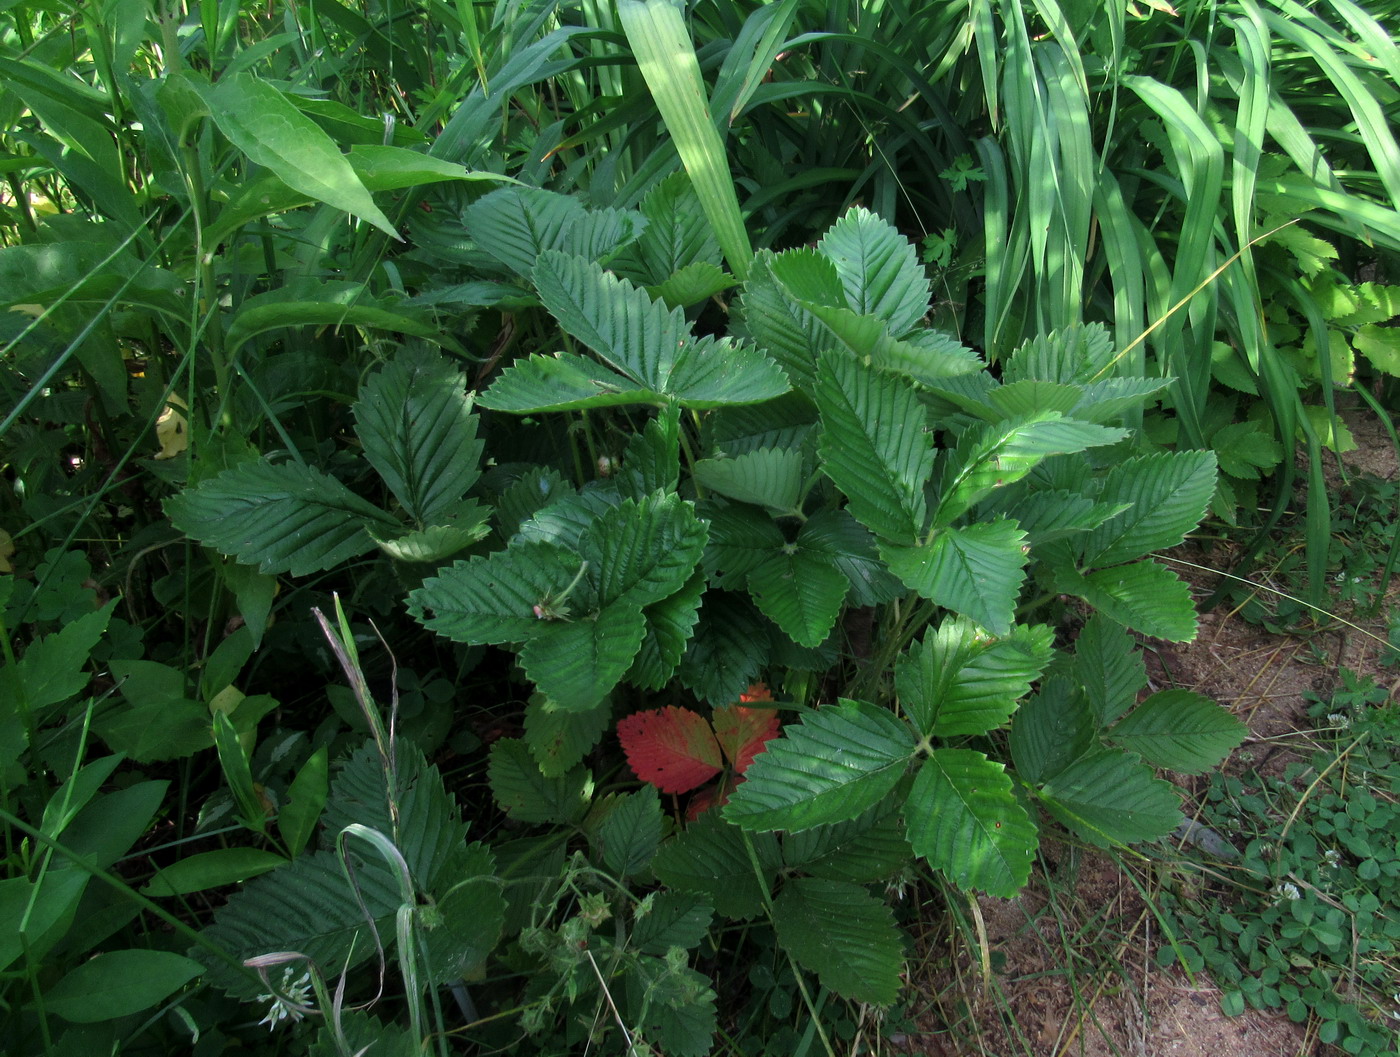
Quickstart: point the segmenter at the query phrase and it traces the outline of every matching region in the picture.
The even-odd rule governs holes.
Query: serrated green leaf
[[[642,689],[659,690],[672,678],[684,654],[699,618],[700,603],[706,588],[705,576],[698,571],[678,592],[644,609],[643,614],[646,621],[646,633],[632,666],[625,676],[628,682]]]
[[[1039,689],[1017,712],[1013,720],[1009,741],[1012,759],[1020,779],[1035,784],[1050,779],[1095,745],[1097,726],[1094,715],[1081,690],[1062,674],[1044,680]]]
[[[1200,521],[1215,489],[1216,463],[1214,453],[1181,451],[1155,454],[1126,460],[1109,471],[1098,500],[1105,503],[1132,503],[1131,507],[1088,534],[1084,542],[1084,567],[1112,565],[1179,544]]]
[[[899,577],[908,587],[945,608],[969,617],[995,634],[1004,635],[1010,631],[1016,600],[1025,577],[1025,537],[1014,521],[1000,520],[942,529],[924,547],[904,547],[882,544],[880,550],[892,573]]]
[[[548,507],[553,503],[575,494],[573,488],[565,482],[557,471],[543,467],[533,467],[505,489],[495,503],[496,521],[502,536],[508,540],[516,534],[522,524],[530,519],[535,513]]]
[[[535,685],[562,708],[573,711],[585,711],[598,706],[631,666],[645,636],[646,624],[639,606],[617,603],[604,609],[595,616],[571,621],[546,621],[541,628],[524,646],[519,654],[520,662]]]
[[[213,924],[201,931],[204,937],[240,961],[282,948],[298,951],[322,965],[354,966],[373,956],[375,944],[368,934],[366,917],[392,930],[391,916],[402,901],[395,878],[375,860],[357,862],[355,889],[347,883],[338,855],[330,850],[302,855],[285,866],[236,890],[215,914]],[[259,992],[259,986],[198,945],[187,952],[206,966],[206,981],[239,998],[251,1001]]]
[[[717,265],[706,261],[696,261],[679,269],[663,281],[651,285],[646,288],[648,294],[660,299],[670,308],[685,308],[699,304],[737,285],[737,281]]]
[[[371,533],[380,549],[392,558],[405,562],[436,565],[450,558],[489,535],[491,527],[487,523],[491,513],[490,509],[469,500],[460,507],[450,522],[433,525],[388,539],[382,538],[376,533]]]
[[[791,554],[785,547],[780,553],[770,556],[749,573],[748,582],[751,594],[758,608],[786,634],[800,645],[815,648],[825,641],[834,627],[849,588],[846,576],[824,556],[807,552],[794,543]]]
[[[677,272],[697,264],[706,264],[717,268],[722,259],[718,242],[702,210],[693,186],[685,173],[673,173],[654,188],[643,201],[641,209],[648,222],[636,245],[636,252],[643,266],[658,278],[674,276]]]
[[[838,344],[824,324],[788,295],[773,274],[772,267],[776,258],[770,254],[761,253],[755,258],[740,301],[738,312],[744,331],[772,356],[799,390],[810,394],[815,388],[817,360],[822,351],[838,348]],[[782,255],[806,253],[830,269],[830,264],[811,251],[792,250]]]
[[[1004,511],[1005,515],[1019,524],[1029,539],[1033,550],[1044,544],[1092,530],[1127,507],[1123,504],[1110,505],[1095,502],[1084,495],[1060,489],[1050,489],[1042,491],[1034,491],[1007,506]]]
[[[750,506],[727,503],[707,502],[701,506],[701,513],[710,523],[707,546],[702,560],[705,569],[718,586],[743,585],[748,574],[784,546],[786,540],[772,518]]]
[[[1213,700],[1187,690],[1171,689],[1153,694],[1114,726],[1105,736],[1111,742],[1138,755],[1155,766],[1190,774],[1199,774],[1219,764],[1248,735],[1248,728]]]
[[[949,379],[958,378],[963,386],[983,387],[992,381],[981,371],[984,365],[978,355],[951,335],[935,330],[917,330],[896,341],[886,339],[877,341],[869,354],[872,366],[903,375],[927,387],[936,387],[947,384]]]
[[[964,435],[950,459],[941,487],[942,496],[934,516],[934,528],[947,526],[996,489],[1021,479],[1049,455],[1074,453],[1090,447],[1115,443],[1127,435],[1126,431],[1067,419],[1055,412],[1041,411],[1028,419],[988,425]]]
[[[789,391],[790,383],[784,371],[762,351],[751,345],[728,338],[717,338],[707,335],[691,342],[678,352],[667,382],[667,391],[687,409],[700,410],[759,403],[775,399]]]
[[[482,407],[521,414],[639,404],[662,404],[666,402],[662,394],[639,385],[608,367],[570,353],[557,353],[552,356],[536,354],[514,362],[478,400]]]
[[[565,824],[577,821],[587,809],[592,783],[587,771],[581,767],[571,768],[559,777],[546,777],[536,764],[525,742],[517,739],[502,739],[492,745],[488,772],[492,793],[500,807],[512,818],[520,822]]]
[[[926,431],[927,416],[912,387],[893,376],[881,374],[852,360],[828,354],[821,358],[816,395],[822,418],[822,434],[819,449],[825,473],[848,498],[850,512],[878,536],[899,543],[913,543],[922,530],[927,512],[924,487],[932,471],[934,456],[932,438]]]
[[[1011,780],[1003,765],[989,760],[984,754],[964,749],[944,748],[935,750],[923,764],[915,780],[904,810],[912,849],[964,890],[978,889],[994,896],[1009,898],[1015,895],[1028,879],[1038,841],[1036,828],[1013,792]]]
[[[707,528],[695,515],[693,506],[674,494],[663,496],[658,492],[639,501],[629,499],[600,516],[581,538],[578,548],[580,556],[588,563],[587,576],[601,605],[646,606],[659,601],[681,589],[698,564],[707,540]]]
[[[331,568],[376,546],[366,529],[371,526],[390,535],[400,527],[392,517],[355,495],[335,478],[300,463],[277,464],[255,459],[235,466],[164,502],[166,511],[173,524],[186,534],[248,565],[257,564],[263,574],[284,573],[300,576]]]
[[[353,409],[357,434],[363,444],[365,456],[412,518],[430,524],[436,517],[459,503],[481,474],[478,465],[484,444],[476,436],[476,422],[464,375],[435,352],[423,350],[401,354],[368,378]]]
[[[705,594],[700,611],[700,620],[693,637],[681,661],[678,673],[682,685],[710,704],[720,706],[733,703],[759,675],[769,658],[770,648],[768,628],[747,600],[726,591],[710,591]]]
[[[694,479],[702,487],[734,500],[755,505],[765,506],[780,513],[789,513],[797,507],[803,481],[803,455],[798,449],[763,448],[732,457],[708,459],[697,462],[693,468]]]
[[[1231,423],[1216,431],[1211,438],[1211,445],[1217,456],[1221,473],[1243,479],[1258,479],[1263,471],[1277,465],[1283,456],[1283,447],[1256,422]]]
[[[856,206],[846,212],[818,243],[820,251],[835,264],[850,307],[857,313],[873,315],[885,322],[892,334],[898,337],[915,328],[929,311],[931,288],[913,245],[888,223],[862,207]]]
[[[228,73],[202,93],[213,118],[226,137],[253,162],[271,170],[289,186],[321,202],[364,219],[397,241],[400,235],[376,204],[348,161],[330,137],[274,87],[247,73]]]
[[[705,1057],[712,1052],[713,1037],[717,1028],[716,994],[710,985],[710,978],[685,965],[681,959],[641,956],[625,977],[627,1018],[662,1052],[680,1057]]]
[[[789,881],[773,904],[773,920],[780,945],[794,956],[800,965],[817,975],[823,986],[848,1000],[888,1006],[898,998],[903,966],[903,940],[889,907],[858,885],[816,878],[799,878]]]
[[[599,264],[582,257],[548,251],[541,253],[531,274],[541,299],[563,329],[593,350],[604,362],[642,387],[659,392],[668,391],[668,382],[679,351],[692,339],[683,312],[655,302],[640,288],[605,271]]]
[[[577,765],[596,744],[612,723],[612,709],[603,704],[589,711],[574,711],[558,708],[543,694],[534,694],[527,703],[524,719],[525,741],[542,774],[550,778],[561,777]]]
[[[622,502],[620,495],[608,486],[585,489],[577,493],[562,496],[539,511],[526,522],[520,525],[512,542],[544,542],[577,550],[584,536],[599,520]]]
[[[1352,340],[1353,347],[1365,356],[1374,367],[1392,376],[1400,376],[1400,335],[1395,327],[1369,324],[1359,328]]]
[[[850,604],[857,606],[879,605],[900,595],[901,585],[887,570],[869,531],[844,510],[818,512],[807,520],[799,531],[796,543],[802,550],[822,556],[843,573],[851,587]]]
[[[1197,618],[1188,585],[1168,569],[1151,560],[1094,571],[1084,576],[1069,568],[1058,567],[1053,571],[1058,591],[1081,597],[1110,618],[1144,635],[1180,642],[1193,640],[1197,627]]]
[[[1138,692],[1148,683],[1145,662],[1132,637],[1118,624],[1103,614],[1098,612],[1087,622],[1076,641],[1074,667],[1076,681],[1083,686],[1085,695],[1101,727],[1110,724],[1136,702]]]
[[[525,187],[505,187],[489,193],[471,204],[464,212],[463,223],[477,245],[519,275],[529,277],[539,254],[544,250],[561,248],[569,232],[587,214],[583,203],[577,199],[541,188]]]
[[[663,955],[672,947],[688,950],[698,946],[707,933],[715,911],[710,903],[694,896],[673,892],[658,892],[649,896],[635,912],[630,939],[636,948],[646,954]]]
[[[1048,626],[1015,626],[1005,638],[992,639],[963,617],[945,620],[937,630],[927,633],[922,642],[914,645],[895,663],[896,688],[901,705],[922,734],[943,738],[987,733],[1004,723],[1051,659],[1053,633]]]
[[[1089,752],[1052,777],[1041,789],[1042,799],[1049,811],[1075,833],[1099,847],[1158,839],[1172,832],[1182,819],[1178,796],[1173,786],[1153,777],[1151,769],[1127,754],[1114,750],[1102,749]]]
[[[616,876],[634,876],[647,869],[658,848],[662,833],[662,815],[659,794],[655,788],[649,785],[624,796],[605,818],[600,828],[599,835],[603,861]]]
[[[91,679],[91,673],[86,670],[91,652],[106,631],[117,602],[114,598],[98,610],[84,614],[69,622],[61,629],[31,644],[20,659],[15,670],[17,677],[16,697],[21,696],[27,708],[34,710],[43,709],[62,702],[82,691]],[[183,684],[177,692],[183,693]]]
[[[1129,410],[1140,408],[1149,402],[1149,398],[1169,387],[1172,383],[1171,378],[1138,378],[1112,377],[1090,382],[1082,386],[1083,398],[1070,409],[1070,414],[1075,418],[1094,423],[1105,423],[1118,420]]]
[[[721,915],[733,919],[752,918],[762,911],[764,890],[771,887],[781,861],[777,838],[767,834],[754,834],[748,838],[754,846],[762,871],[764,889],[759,887],[759,882],[745,846],[745,836],[737,827],[727,824],[714,812],[709,812],[687,827],[683,833],[663,844],[653,861],[653,872],[658,880],[670,888],[707,896]]]
[[[675,492],[679,479],[680,466],[679,459],[680,442],[679,419],[680,410],[675,404],[664,408],[639,431],[630,437],[623,459],[621,472],[616,478],[622,497],[639,500],[653,492]]]
[[[898,797],[894,797],[874,806],[857,818],[784,836],[783,853],[785,865],[817,877],[857,883],[873,882],[888,877],[907,864],[913,852],[905,838]]]
[[[475,841],[453,857],[451,887],[435,897],[434,905],[438,914],[432,927],[424,930],[427,978],[439,986],[448,986],[479,973],[499,939],[505,923],[506,901],[495,873],[495,859],[490,849]]]
[[[456,799],[447,792],[438,769],[427,762],[421,751],[401,740],[398,744],[397,765],[391,776],[387,775],[377,744],[370,740],[336,767],[324,813],[325,830],[335,835],[354,822],[394,838],[414,880],[425,891],[440,893],[456,881],[457,856],[465,849],[465,828]],[[370,868],[390,879],[393,872],[381,857],[370,856]]]
[[[798,723],[786,725],[781,736],[771,741],[746,772],[746,781],[737,789],[724,810],[725,817],[746,829],[764,831],[780,829],[793,832],[854,818],[885,797],[903,775],[915,748],[911,730],[887,711],[862,701],[844,701],[806,713]]]
[[[583,562],[574,552],[550,542],[517,541],[505,550],[459,562],[428,579],[408,596],[410,613],[428,628],[457,641],[481,644],[496,644],[525,641],[549,623],[536,613],[536,607],[551,607],[576,579]]]
[[[1106,370],[1113,362],[1115,351],[1113,338],[1101,322],[1057,329],[1028,340],[1011,353],[1006,362],[1003,379],[1008,383],[1026,379],[1072,384],[1085,383]]]

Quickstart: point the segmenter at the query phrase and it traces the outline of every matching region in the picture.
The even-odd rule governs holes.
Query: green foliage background
[[[917,875],[954,892],[1015,895],[1047,826],[1094,846],[1157,841],[1181,823],[1178,792],[1157,773],[1211,770],[1244,734],[1237,720],[1198,694],[1148,689],[1139,638],[1191,639],[1197,624],[1188,586],[1158,557],[1208,517],[1263,541],[1304,486],[1306,599],[1324,604],[1331,518],[1322,459],[1350,442],[1337,399],[1359,400],[1389,423],[1395,404],[1399,56],[1386,3],[1020,4],[524,2],[258,6],[109,0],[88,6],[20,2],[0,10],[0,465],[0,814],[6,830],[3,1048],[10,1052],[360,1052],[520,1048],[677,1054],[836,1051],[849,1008],[898,1006],[907,941],[893,893]],[[775,691],[783,732],[702,814],[633,779],[612,735],[617,719],[648,706],[727,706],[761,679]]]

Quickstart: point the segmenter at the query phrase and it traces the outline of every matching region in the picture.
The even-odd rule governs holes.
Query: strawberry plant
[[[575,854],[561,890],[532,893],[527,918],[506,926],[508,959],[542,973],[524,1024],[544,1032],[556,1006],[626,993],[630,1020],[675,1054],[707,1051],[714,1013],[679,1014],[714,1006],[691,952],[705,921],[767,919],[790,963],[845,999],[887,1005],[898,998],[903,940],[880,883],[920,858],[959,888],[1010,897],[1027,881],[1042,827],[1051,818],[1095,845],[1160,839],[1181,822],[1177,793],[1153,769],[1201,772],[1239,742],[1244,728],[1208,699],[1176,689],[1150,694],[1133,633],[1182,642],[1196,633],[1188,587],[1151,554],[1180,542],[1202,516],[1217,484],[1212,452],[1150,452],[1121,423],[1167,384],[1128,373],[1102,327],[1075,327],[1026,342],[994,370],[950,335],[926,327],[931,288],[912,245],[877,215],[852,208],[814,247],[758,254],[730,306],[727,333],[701,308],[728,280],[691,188],[676,176],[631,210],[596,210],[551,191],[511,187],[480,196],[463,212],[490,281],[509,289],[549,344],[508,361],[477,395],[439,353],[404,349],[367,380],[354,410],[359,443],[392,497],[389,509],[371,505],[313,467],[250,459],[207,479],[167,504],[175,523],[208,545],[270,572],[327,570],[378,545],[409,580],[408,612],[441,637],[509,659],[532,689],[521,737],[495,741],[487,774],[498,807],[518,824],[543,828],[531,854]],[[522,459],[514,448],[526,417],[560,446],[551,458]],[[1084,618],[1072,643],[1046,622],[1068,604]],[[644,788],[608,767],[613,730]],[[683,926],[646,941],[658,898]],[[773,700],[734,704],[761,677],[780,689]],[[656,794],[679,796],[722,776],[677,815]],[[283,870],[261,886],[305,884]],[[602,940],[602,921],[618,922],[618,936]],[[629,885],[662,885],[640,898]]]

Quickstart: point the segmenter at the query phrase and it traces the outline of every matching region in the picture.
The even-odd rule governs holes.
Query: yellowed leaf
[[[166,406],[157,420],[155,427],[160,449],[153,457],[157,460],[164,460],[172,458],[184,452],[188,446],[188,423],[186,417],[176,408],[185,408],[185,403],[178,396],[171,394],[167,399]]]

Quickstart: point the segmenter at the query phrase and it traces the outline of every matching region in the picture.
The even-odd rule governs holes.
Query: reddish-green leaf
[[[619,739],[633,770],[641,780],[651,783],[662,792],[676,794],[688,792],[718,774],[723,766],[720,747],[707,721],[700,715],[687,709],[669,706],[665,708],[634,713],[619,722],[617,728]]]
[[[779,734],[779,716],[773,709],[754,709],[735,705],[716,709],[713,716],[713,725],[718,742],[736,775],[742,775],[752,761],[766,746],[767,741]]]

